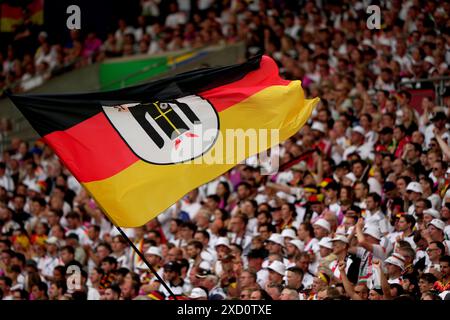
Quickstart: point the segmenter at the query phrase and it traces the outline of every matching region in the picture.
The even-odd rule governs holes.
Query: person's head
[[[430,237],[433,241],[443,241],[444,237],[444,232],[445,224],[442,220],[434,218],[430,223],[428,223],[427,229],[429,233]]]
[[[279,261],[275,260],[268,267],[268,273],[269,271],[268,278],[271,283],[283,284],[283,279],[285,275],[285,267],[283,263]]]
[[[367,209],[373,213],[378,210],[379,206],[380,208],[381,198],[377,193],[373,192],[371,193],[369,193],[367,197],[366,202]]]
[[[303,279],[304,272],[299,268],[295,266],[294,267],[290,267],[287,271],[286,276],[286,287],[292,289],[297,290],[301,287]]]
[[[239,213],[237,214],[231,218],[229,228],[230,226],[230,230],[235,233],[239,233],[244,232],[248,222],[248,217],[245,215],[241,213]]]
[[[357,200],[361,200],[366,198],[369,190],[369,185],[368,187],[367,183],[360,181],[356,181],[354,185],[354,191],[355,199]]]
[[[266,292],[266,290],[261,289],[257,289],[251,293],[250,300],[273,300],[271,296]]]
[[[331,229],[330,223],[326,220],[321,218],[322,219],[318,219],[313,225],[314,232],[314,236],[318,239],[322,239],[322,238],[327,236],[330,233]]]
[[[330,277],[326,274],[322,272],[318,272],[317,274],[318,275],[314,277],[312,287],[312,291],[316,293],[317,293],[321,290],[328,287],[330,283]]]
[[[362,300],[367,300],[369,296],[369,290],[365,283],[359,283],[355,285],[354,290],[355,294],[357,294],[361,299]]]
[[[280,300],[299,300],[299,295],[297,291],[293,289],[288,288],[284,288],[282,291],[280,296]]]
[[[337,235],[336,237],[331,240],[332,244],[332,249],[334,254],[340,256],[338,255],[346,254],[347,250],[348,250],[349,242],[347,238],[345,236],[341,235]]]
[[[102,297],[102,300],[119,300],[119,299],[121,295],[121,290],[119,286],[115,284],[114,284],[107,288],[106,288]]]
[[[60,251],[60,255],[62,262],[66,265],[74,260],[75,256],[75,249],[71,246],[64,246]]]
[[[445,247],[442,242],[438,241],[434,241],[432,242],[431,242],[426,250],[427,253],[430,260],[434,262],[439,260],[445,253]]]
[[[31,286],[31,293],[33,296],[35,300],[44,300],[48,299],[47,293],[48,287],[46,283],[41,281],[40,281]]]
[[[164,271],[164,277],[166,281],[170,282],[176,280],[180,277],[181,271],[181,267],[178,262],[169,262],[165,264],[163,269]]]
[[[52,300],[57,300],[67,292],[67,285],[65,281],[64,281],[58,280],[60,281],[52,281],[49,290],[49,299]]]
[[[256,274],[254,271],[248,270],[244,270],[239,277],[239,284],[241,288],[243,288],[254,287],[256,283]]]
[[[398,227],[399,231],[407,231],[411,232],[414,227],[416,223],[414,216],[410,215],[404,215],[400,217],[398,223]]]
[[[383,298],[383,292],[381,288],[373,288],[369,291],[368,300],[374,301],[378,300],[382,300]]]
[[[117,269],[117,259],[111,256],[107,256],[101,260],[101,269],[107,274]]]
[[[296,266],[300,268],[304,273],[308,271],[309,266],[311,259],[309,254],[307,253],[309,252],[303,252],[296,256],[295,258],[295,262]]]
[[[196,240],[191,240],[188,244],[186,250],[186,252],[189,258],[191,259],[195,259],[200,256],[200,254],[203,249],[203,244],[200,242]]]
[[[440,269],[441,269],[440,271],[442,275],[443,279],[447,279],[447,281],[450,276],[450,256],[449,255],[443,256],[439,259]]]
[[[301,223],[297,231],[297,235],[300,240],[304,241],[310,238],[313,238],[314,236],[314,229],[310,223],[302,222],[304,223]]]
[[[429,273],[425,273],[420,276],[418,286],[419,284],[419,289],[422,294],[432,289],[434,285],[434,284],[437,280],[437,279],[433,274]]]
[[[447,167],[446,162],[445,162],[441,160],[436,160],[432,166],[432,172],[435,177],[439,179],[439,178],[443,178],[445,177],[445,173],[447,169]]]
[[[269,281],[266,285],[265,290],[270,297],[273,299],[271,300],[280,300],[281,293],[283,289],[282,285],[278,283],[271,282]]]

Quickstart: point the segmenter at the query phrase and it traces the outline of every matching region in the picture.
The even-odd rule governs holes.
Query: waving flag
[[[189,191],[217,177],[248,157],[263,151],[294,135],[308,119],[318,99],[306,100],[300,82],[280,79],[275,61],[266,56],[257,56],[242,64],[196,70],[146,84],[114,91],[76,94],[42,95],[15,95],[10,97],[34,128],[52,148],[76,178],[93,196],[111,220],[118,226],[133,227],[142,225],[169,207]],[[267,144],[259,144],[255,149],[245,145],[241,151],[224,138],[230,131],[277,130],[279,139],[268,139]]]

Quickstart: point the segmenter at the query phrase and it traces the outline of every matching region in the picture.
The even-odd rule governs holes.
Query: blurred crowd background
[[[102,38],[93,30],[71,32],[67,43],[50,43],[49,33],[25,18],[0,56],[0,97],[6,88],[19,93],[35,88],[56,75],[113,57],[141,54],[152,55],[187,48],[197,48],[217,44],[245,42],[247,57],[263,52],[276,61],[284,78],[301,80],[307,96],[322,98],[309,122],[294,136],[280,145],[279,154],[281,164],[295,164],[281,172],[265,177],[258,166],[241,164],[214,180],[190,192],[178,202],[142,227],[124,230],[179,299],[302,300],[346,299],[357,300],[434,300],[449,299],[450,281],[450,146],[449,118],[450,4],[446,1],[284,1],[280,0],[228,1],[175,1],[141,0],[139,6],[140,15],[117,20],[115,29]],[[41,141],[24,141],[14,137],[0,156],[0,298],[7,300],[61,300],[170,299],[170,294],[102,213],[100,209],[50,149]],[[368,30],[366,7],[375,3],[381,7],[381,30]],[[9,118],[0,122],[3,132],[8,130]]]

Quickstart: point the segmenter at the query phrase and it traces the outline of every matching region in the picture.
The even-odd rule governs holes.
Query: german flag
[[[268,56],[257,56],[241,64],[214,68],[203,68],[141,85],[113,91],[75,94],[41,95],[15,95],[9,96],[32,126],[52,148],[75,177],[88,190],[111,220],[118,226],[129,227],[141,226],[169,207],[189,191],[219,176],[247,158],[268,149],[295,134],[309,118],[318,98],[311,100],[305,99],[300,81],[288,81],[280,78],[276,63]],[[261,143],[260,135],[256,148],[252,148],[250,143],[241,144],[225,139],[229,133],[253,131],[269,130],[278,132],[276,139],[269,137],[266,144]]]
[[[23,14],[23,10],[26,9],[30,15],[31,20],[34,24],[41,25],[43,24],[44,16],[44,0],[31,0],[21,1],[15,0],[17,1],[0,1],[1,2],[7,2],[5,3],[0,3],[0,32],[13,32],[16,25],[20,25],[24,22],[23,20],[24,16]]]

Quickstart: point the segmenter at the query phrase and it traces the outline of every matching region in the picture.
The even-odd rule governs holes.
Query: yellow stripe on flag
[[[209,181],[222,174],[255,153],[251,153],[248,148],[240,156],[236,156],[234,164],[208,164],[182,163],[171,165],[153,165],[140,160],[112,177],[102,180],[83,184],[101,205],[103,210],[116,225],[127,227],[136,227],[144,224],[159,214],[191,190]],[[266,88],[233,106],[219,113],[221,135],[226,138],[226,129],[279,129],[279,140],[283,141],[295,134],[306,123],[319,99],[306,100],[299,81],[292,81],[288,86],[274,86]],[[216,151],[214,147],[203,155],[204,158],[213,158]],[[280,143],[270,141],[268,147]],[[264,151],[258,149],[256,153]]]

